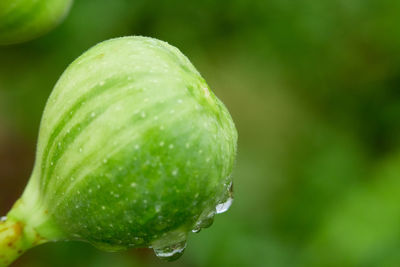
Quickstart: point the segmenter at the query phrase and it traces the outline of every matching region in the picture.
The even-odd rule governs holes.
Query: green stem
[[[39,236],[36,232],[25,225],[21,222],[10,219],[4,219],[0,221],[0,267],[8,266],[16,259],[26,251],[31,248],[35,246],[45,242],[45,240]]]

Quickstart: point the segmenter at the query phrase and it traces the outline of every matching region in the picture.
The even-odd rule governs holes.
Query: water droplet
[[[164,260],[171,261],[175,260],[182,256],[184,251],[186,247],[186,243],[187,233],[181,230],[176,230],[166,233],[164,233],[162,237],[152,243],[152,247],[157,257]]]
[[[210,227],[213,224],[214,218],[216,212],[213,208],[212,210],[205,210],[200,216],[194,226],[192,230],[192,232],[197,233],[201,231],[201,229]]]
[[[164,260],[171,261],[175,260],[182,256],[187,244],[186,241],[181,241],[181,242],[171,245],[161,248],[153,248],[155,253],[157,257]]]
[[[216,206],[216,213],[219,214],[226,212],[231,206],[233,202],[233,198],[229,197],[225,202],[221,203]]]
[[[216,213],[218,214],[226,212],[231,206],[233,202],[233,183],[231,182],[227,188],[227,190],[222,200],[216,207]]]

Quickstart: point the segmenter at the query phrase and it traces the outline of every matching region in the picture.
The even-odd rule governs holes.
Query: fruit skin
[[[69,66],[58,81],[47,103],[41,123],[35,167],[29,183],[18,205],[8,214],[9,218],[26,223],[35,229],[39,235],[49,240],[61,240],[70,239],[87,241],[100,248],[107,250],[117,250],[131,247],[166,246],[182,241],[193,228],[202,213],[215,209],[216,205],[224,201],[232,181],[231,175],[236,154],[237,134],[233,121],[226,108],[211,91],[205,81],[190,62],[178,49],[159,40],[143,37],[124,37],[106,41],[97,45],[86,52]]]
[[[64,18],[68,12],[73,1],[71,0],[0,0],[0,45],[15,44],[31,40],[48,32],[60,23]]]

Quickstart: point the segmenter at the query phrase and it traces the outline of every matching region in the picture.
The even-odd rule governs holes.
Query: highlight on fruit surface
[[[68,12],[72,3],[72,0],[0,0],[0,45],[3,45],[19,43],[31,40],[46,33],[55,27],[61,22]]]
[[[174,259],[181,255],[186,245],[186,239],[189,232],[197,232],[211,225],[214,215],[226,211],[232,203],[232,179],[231,175],[236,154],[237,134],[234,124],[226,108],[213,93],[199,73],[185,56],[176,48],[159,40],[143,37],[123,37],[102,42],[84,53],[67,68],[57,83],[46,105],[41,124],[34,170],[24,193],[0,224],[0,265],[6,265],[28,249],[42,243],[50,241],[77,240],[88,242],[101,249],[111,251],[140,247],[152,247],[159,258]]]

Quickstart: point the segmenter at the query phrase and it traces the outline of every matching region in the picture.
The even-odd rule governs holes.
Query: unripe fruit
[[[42,240],[62,240],[69,239],[86,241],[102,249],[113,251],[133,247],[152,247],[160,257],[175,257],[184,249],[188,232],[197,231],[212,224],[213,214],[226,211],[232,201],[232,180],[231,175],[236,153],[237,133],[232,120],[226,108],[211,91],[204,80],[190,62],[178,49],[159,40],[142,37],[124,37],[103,42],[92,48],[72,63],[58,81],[46,105],[41,124],[37,152],[37,158],[31,179],[22,197],[8,215],[8,220],[20,222],[39,234]]]
[[[19,43],[33,39],[48,32],[60,23],[67,13],[72,3],[72,0],[0,0],[0,45],[12,44]]]

